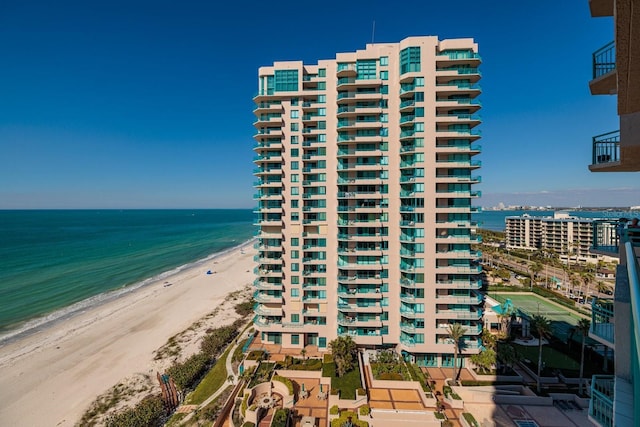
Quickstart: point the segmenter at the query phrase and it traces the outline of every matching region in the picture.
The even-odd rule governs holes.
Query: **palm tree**
[[[590,290],[590,284],[594,281],[595,277],[592,272],[587,272],[582,274],[582,280],[586,288],[586,295],[590,294],[589,288]],[[586,301],[586,296],[585,297],[585,303]]]
[[[447,332],[450,339],[453,340],[454,348],[454,371],[458,364],[458,355],[461,349],[461,341],[465,334],[465,328],[461,324],[457,323],[453,323],[448,326]],[[461,365],[456,373],[455,380],[456,384],[458,382],[461,371]]]
[[[530,268],[531,271],[533,275],[532,278],[535,282],[535,280],[540,272],[543,270],[543,267],[541,263],[539,262],[535,262]]]
[[[551,325],[549,319],[544,316],[538,315],[533,315],[531,321],[532,327],[538,336],[539,344],[538,364],[537,375],[537,389],[538,395],[541,391],[541,383],[540,381],[542,365],[542,347],[543,339],[551,335]]]
[[[590,329],[590,320],[584,318],[580,319],[576,327],[577,331],[581,333],[582,338],[581,355],[580,367],[579,384],[579,393],[582,394],[583,386],[583,381],[584,359],[584,352],[586,340],[588,333]]]
[[[570,282],[572,286],[572,292],[574,295],[575,297],[575,290],[576,286],[579,286],[582,282],[579,277],[578,277],[575,275],[571,275],[570,280]]]
[[[596,288],[599,293],[606,293],[606,292],[611,290],[609,286],[604,282],[600,281],[599,280],[596,284]]]

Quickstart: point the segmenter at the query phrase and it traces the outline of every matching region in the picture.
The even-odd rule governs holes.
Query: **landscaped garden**
[[[289,355],[287,355],[284,360],[277,365],[277,369],[299,370],[314,371],[320,371],[322,368],[322,359],[303,359],[295,358]]]
[[[363,387],[362,386],[359,365],[357,363],[354,368],[346,373],[341,377],[337,376],[336,363],[332,361],[331,356],[327,354],[322,369],[322,377],[331,377],[331,385],[332,393],[339,391],[341,399],[356,399],[357,390]]]
[[[411,376],[404,361],[393,351],[382,351],[374,358],[370,359],[370,364],[373,376],[377,380],[386,380],[407,381],[411,380]]]
[[[275,368],[275,363],[267,362],[261,362],[259,366],[253,376],[248,386],[250,388],[252,388],[259,384],[269,381],[271,377],[272,373]]]

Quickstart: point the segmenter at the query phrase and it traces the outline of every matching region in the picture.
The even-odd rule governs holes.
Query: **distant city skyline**
[[[479,43],[482,77],[482,176],[480,205],[511,204],[606,206],[640,204],[635,174],[590,174],[591,137],[618,128],[615,97],[592,97],[589,92],[591,53],[611,40],[613,24],[610,18],[591,19],[588,2],[558,2],[547,0],[530,5],[516,2],[500,4],[464,0],[454,3],[415,3],[410,12],[376,0],[369,2],[365,11],[356,4],[331,1],[307,14],[298,2],[282,1],[277,8],[252,9],[242,2],[190,2],[183,4],[112,1],[107,3],[23,1],[7,0],[0,9],[0,38],[12,42],[0,44],[0,77],[0,209],[41,208],[254,208],[252,183],[254,118],[252,98],[257,91],[257,69],[275,60],[333,58],[336,52],[363,49],[368,42],[391,42],[415,35],[437,35],[443,38],[471,37]],[[321,42],[294,29],[302,27],[342,28],[323,32]],[[270,30],[265,40],[264,25],[268,21]]]

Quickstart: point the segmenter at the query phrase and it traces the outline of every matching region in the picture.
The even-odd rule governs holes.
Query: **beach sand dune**
[[[96,397],[121,381],[136,375],[145,374],[155,377],[155,369],[158,365],[154,360],[155,351],[164,345],[169,338],[183,331],[215,310],[230,292],[244,289],[253,281],[254,252],[249,245],[220,256],[206,264],[188,269],[137,290],[120,298],[91,309],[32,335],[0,347],[0,424],[8,426],[73,426]],[[210,319],[220,326],[234,320],[223,312],[220,319]],[[197,342],[183,344],[194,351],[199,347]]]

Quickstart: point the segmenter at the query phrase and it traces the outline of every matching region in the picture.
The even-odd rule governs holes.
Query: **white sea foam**
[[[66,307],[55,311],[48,314],[28,321],[5,333],[0,336],[0,345],[2,345],[52,326],[59,322],[66,320],[89,309],[94,308],[106,303],[114,300],[151,284],[156,283],[181,272],[187,269],[195,268],[203,266],[219,257],[250,245],[257,239],[254,237],[242,243],[219,252],[214,253],[202,259],[182,265],[136,283],[90,297]]]

